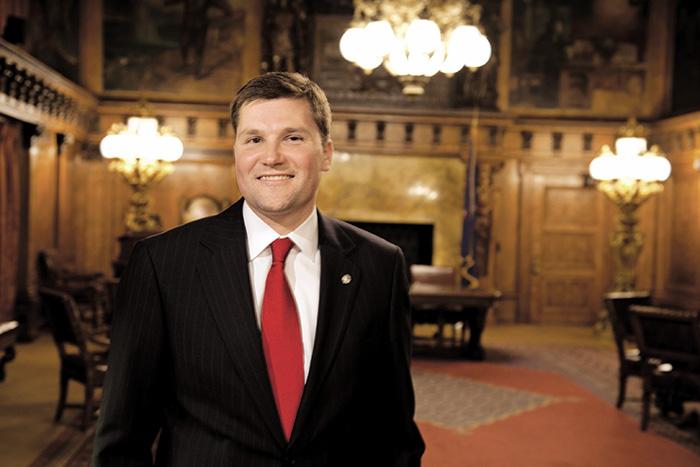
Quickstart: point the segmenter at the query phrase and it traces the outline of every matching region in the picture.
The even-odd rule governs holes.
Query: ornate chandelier
[[[615,154],[608,145],[603,146],[600,154],[589,164],[589,172],[592,178],[598,181],[597,188],[616,204],[619,210],[618,226],[611,240],[617,268],[615,279],[615,289],[622,291],[634,290],[636,264],[643,245],[642,234],[635,229],[638,222],[637,211],[640,205],[652,195],[663,190],[663,182],[669,178],[671,171],[671,164],[655,145],[647,151],[646,129],[632,118],[620,130],[620,135],[615,142]]]
[[[463,67],[475,69],[487,63],[491,56],[491,46],[480,25],[482,7],[463,0],[354,0],[355,8],[353,22],[340,39],[340,51],[344,58],[360,67],[368,74],[383,63],[385,68],[393,75],[397,76],[403,85],[403,93],[411,95],[424,94],[424,87],[430,78],[439,72],[451,76]]]
[[[126,227],[129,232],[151,232],[160,229],[160,222],[157,215],[149,212],[148,208],[150,200],[147,194],[149,188],[174,170],[172,163],[183,155],[183,142],[166,127],[159,127],[157,119],[150,117],[129,117],[126,125],[119,123],[113,124],[108,133],[100,142],[100,151],[103,157],[111,160],[109,169],[120,174],[132,189],[130,204],[126,217]]]

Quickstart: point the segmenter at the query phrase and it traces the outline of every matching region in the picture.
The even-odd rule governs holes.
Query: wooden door
[[[534,172],[524,174],[524,189],[522,219],[522,250],[521,277],[523,286],[520,305],[522,321],[549,324],[590,324],[594,322],[600,308],[604,279],[603,263],[605,248],[604,234],[605,230],[603,196],[593,188],[583,186],[583,178],[577,174],[538,173]]]

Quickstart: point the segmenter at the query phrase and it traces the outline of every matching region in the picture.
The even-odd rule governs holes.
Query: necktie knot
[[[272,254],[273,258],[273,263],[284,263],[289,252],[294,243],[288,238],[279,238],[275,240],[271,243]]]

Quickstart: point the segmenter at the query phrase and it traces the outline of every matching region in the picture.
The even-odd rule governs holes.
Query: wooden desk
[[[16,341],[16,337],[18,326],[17,320],[0,323],[0,382],[4,380],[5,374],[4,367],[6,363],[13,360],[15,356],[15,352],[14,345]]]
[[[438,331],[432,339],[428,339],[427,346],[434,348],[445,348],[445,344],[443,332],[444,324],[458,322],[468,323],[470,332],[469,340],[465,343],[465,328],[462,329],[460,342],[454,344],[460,356],[476,360],[484,360],[485,352],[481,343],[481,336],[485,327],[487,314],[494,301],[501,297],[500,291],[489,289],[472,289],[464,287],[454,286],[431,285],[418,283],[411,286],[409,293],[414,315],[421,314],[424,322],[430,322],[438,325]],[[425,339],[417,338],[414,334],[414,340],[417,350],[421,350]]]

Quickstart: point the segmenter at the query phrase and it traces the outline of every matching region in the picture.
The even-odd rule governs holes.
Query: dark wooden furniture
[[[444,323],[464,322],[468,324],[470,332],[468,341],[465,341],[465,330],[463,326],[459,342],[453,342],[460,356],[476,360],[484,360],[485,352],[481,343],[481,336],[485,326],[487,314],[492,305],[501,295],[498,290],[472,289],[455,285],[438,285],[419,283],[413,283],[409,292],[414,314],[420,314],[420,322],[430,322],[438,325],[438,332],[433,338],[423,339],[414,335],[414,344],[418,349],[423,344],[432,347],[444,347],[445,343],[443,333]]]
[[[0,383],[5,379],[5,364],[11,361],[15,358],[15,351],[14,347],[17,337],[18,325],[17,321],[9,321],[0,323]]]
[[[661,391],[665,392],[667,400],[671,397],[682,406],[683,401],[700,400],[700,312],[696,311],[678,310],[652,306],[631,305],[630,310],[632,324],[639,347],[643,363],[643,402],[641,424],[641,429],[646,430],[649,420],[650,404],[652,395],[658,399]],[[653,359],[664,361],[671,366],[663,371],[653,363]]]
[[[618,396],[616,406],[621,409],[625,400],[627,378],[631,376],[642,378],[642,365],[639,351],[630,319],[629,306],[634,305],[651,305],[651,293],[646,291],[630,291],[628,292],[612,292],[605,294],[604,301],[612,328],[618,356],[619,367],[618,378]]]
[[[80,312],[81,319],[90,323],[94,329],[104,329],[104,317],[107,298],[105,287],[105,276],[99,272],[89,272],[79,271],[60,260],[56,252],[52,250],[40,250],[37,254],[36,266],[39,282],[39,286],[62,291],[69,294],[75,301]]]
[[[54,420],[59,422],[65,407],[83,408],[81,427],[84,431],[90,423],[98,403],[95,397],[95,389],[102,387],[107,368],[106,359],[108,349],[103,343],[91,340],[83,328],[75,300],[67,293],[53,289],[41,287],[39,291],[42,306],[49,322],[51,330],[60,358],[60,375],[59,398]],[[83,404],[67,404],[66,400],[69,380],[74,380],[84,385],[85,391],[85,399]]]

